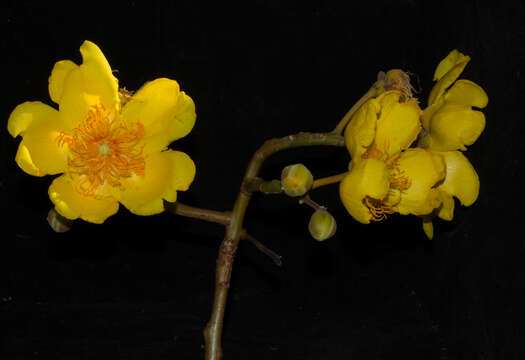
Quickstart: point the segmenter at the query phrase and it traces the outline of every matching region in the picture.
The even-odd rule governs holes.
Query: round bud
[[[281,175],[281,186],[284,192],[289,196],[295,197],[304,195],[309,191],[312,186],[313,182],[313,177],[310,171],[302,164],[293,164],[295,165],[290,165],[284,168]]]
[[[69,231],[72,226],[73,221],[66,218],[62,216],[55,211],[55,209],[51,209],[48,213],[47,219],[48,223],[52,229],[56,232],[61,233],[68,231]]]
[[[323,241],[331,237],[335,234],[336,230],[336,222],[334,218],[328,211],[324,210],[316,210],[312,216],[309,223],[309,231],[313,238],[319,241]]]

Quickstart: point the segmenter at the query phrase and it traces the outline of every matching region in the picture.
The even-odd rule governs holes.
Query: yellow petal
[[[63,120],[71,129],[77,126],[81,121],[85,119],[91,106],[102,104],[106,110],[111,110],[118,109],[120,105],[118,94],[118,81],[113,75],[110,67],[106,59],[100,49],[93,43],[85,40],[80,49],[83,58],[83,62],[80,66],[72,68],[64,78],[61,92],[62,94],[59,103],[60,116]]]
[[[456,81],[452,87],[445,93],[445,101],[457,103],[465,105],[473,106],[479,108],[484,108],[488,103],[488,96],[484,90],[478,85],[473,82],[468,80],[461,79]]]
[[[454,49],[439,63],[435,71],[434,76],[434,81],[440,80],[444,75],[448,72],[457,64],[461,62],[468,61],[469,57],[464,55],[456,49]]]
[[[22,141],[19,145],[17,152],[15,156],[15,161],[23,171],[30,175],[35,176],[45,176],[46,174],[39,169],[34,163],[30,152],[27,148]]]
[[[79,178],[73,179],[66,175],[62,175],[53,181],[49,189],[49,195],[51,200],[54,204],[57,212],[64,217],[72,220],[80,218],[86,221],[99,224],[103,222],[118,211],[119,205],[117,200],[111,197],[107,197],[100,199],[96,199],[93,197],[86,197],[76,190],[76,182]]]
[[[96,95],[91,95],[85,92],[85,88],[84,79],[80,68],[75,68],[69,72],[64,81],[64,86],[59,105],[59,114],[61,119],[68,127],[70,129],[77,127],[86,117],[91,106],[98,105],[100,104],[100,97]]]
[[[389,178],[388,169],[385,163],[379,160],[372,158],[368,158],[353,164],[352,168],[340,183],[340,197],[343,204],[351,216],[356,220],[367,225],[372,218],[369,208],[362,201],[368,196],[374,199],[383,200],[388,193],[389,187]]]
[[[84,41],[80,48],[83,60],[83,62],[80,66],[84,82],[84,89],[86,93],[98,96],[102,104],[107,109],[111,109],[119,102],[118,89],[118,80],[114,77],[110,66],[100,48],[92,42],[88,41]]]
[[[422,221],[422,225],[424,232],[430,241],[431,239],[432,241],[434,234],[433,224],[431,218],[424,217]]]
[[[419,148],[412,148],[402,153],[396,165],[398,171],[408,178],[409,184],[408,189],[402,191],[400,202],[393,208],[401,214],[427,215],[440,205],[439,191],[433,187],[445,177],[445,164],[441,156]]]
[[[462,54],[455,50],[454,50],[443,60],[441,61],[436,70],[434,80],[439,79],[432,89],[429,96],[428,105],[434,104],[443,94],[448,87],[454,83],[454,82],[463,71],[470,59],[470,57]]]
[[[56,63],[54,66],[48,81],[49,82],[48,86],[49,92],[51,98],[55,103],[59,104],[63,93],[64,85],[65,80],[68,74],[74,69],[78,67],[75,63],[69,60],[64,60]]]
[[[446,163],[446,177],[444,182],[439,185],[438,189],[446,191],[449,194],[458,198],[462,205],[469,206],[475,202],[478,196],[480,184],[478,175],[469,160],[459,151],[452,151],[441,153]]]
[[[373,143],[375,136],[377,119],[377,115],[380,111],[380,106],[376,99],[371,99],[361,106],[352,118],[345,130],[344,136],[345,138],[345,143],[353,161],[358,161],[368,148]]]
[[[12,136],[22,135],[23,139],[19,146],[15,159],[18,165],[27,173],[36,176],[52,175],[64,172],[67,166],[67,151],[65,148],[58,146],[57,139],[61,131],[67,130],[60,119],[56,110],[40,102],[26,102],[17,106],[10,115],[8,122],[8,130]]]
[[[162,152],[163,156],[169,157],[169,159],[172,165],[171,181],[170,184],[171,189],[181,191],[186,191],[194,180],[196,172],[196,168],[194,162],[188,155],[183,152],[168,150],[170,151]]]
[[[400,98],[404,95],[399,91],[394,90],[383,93],[377,100],[381,103],[381,112],[377,124],[375,139],[375,145],[381,152],[389,157],[400,152],[400,151],[408,148],[416,139],[421,129],[419,118],[422,112],[418,105],[416,100],[412,99],[406,102],[400,102]]]
[[[196,119],[195,106],[192,99],[183,92],[179,92],[179,86],[176,81],[164,78],[160,78],[145,84],[132,98],[124,107],[122,114],[123,121],[130,122],[141,122],[146,131],[145,143],[146,143],[145,153],[150,153],[163,150],[173,141],[187,135],[193,127]]]
[[[485,127],[485,117],[482,112],[473,110],[470,106],[451,103],[445,103],[434,115],[430,121],[430,132],[427,147],[432,150],[441,151],[466,150],[465,145],[471,145],[476,141],[483,131]]]
[[[454,209],[455,205],[453,197],[446,191],[441,191],[440,189],[440,195],[442,203],[442,204],[439,210],[438,215],[441,219],[445,220],[450,221],[453,219]]]
[[[195,175],[195,166],[192,160],[184,153],[169,150],[164,152],[152,154],[146,159],[145,177],[135,176],[128,178],[122,180],[123,189],[120,198],[120,202],[132,212],[138,215],[153,215],[164,211],[163,199],[170,201],[176,201],[176,190],[186,190],[192,182]]]

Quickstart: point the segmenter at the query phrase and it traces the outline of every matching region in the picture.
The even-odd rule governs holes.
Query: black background
[[[481,188],[478,201],[470,208],[457,207],[454,222],[435,222],[435,239],[427,241],[417,218],[394,216],[379,224],[360,225],[347,214],[339,201],[337,185],[316,190],[311,197],[329,208],[338,221],[337,236],[321,244],[309,237],[307,225],[311,210],[284,196],[253,196],[244,224],[250,233],[285,258],[281,269],[248,243],[242,243],[236,257],[223,338],[225,359],[519,359],[525,352],[521,311],[525,298],[524,245],[522,228],[524,127],[524,78],[525,5],[519,0],[486,7],[482,1],[446,2],[405,0],[362,3],[315,1],[310,6],[302,2],[247,1],[241,6],[176,1],[78,2],[58,6],[50,2],[5,2],[1,9],[3,82],[1,142],[1,194],[3,234],[0,244],[0,359],[203,359],[201,331],[209,316],[213,298],[215,259],[224,231],[221,226],[166,214],[138,218],[123,208],[101,226],[77,221],[69,233],[55,234],[44,219],[51,205],[46,192],[53,177],[36,178],[24,174],[13,160],[20,139],[12,139],[6,131],[7,118],[15,105],[31,99],[51,104],[47,91],[47,78],[55,62],[64,59],[81,60],[78,48],[86,38],[100,45],[123,87],[135,90],[147,81],[159,77],[175,78],[196,103],[197,121],[192,133],[172,145],[190,155],[197,165],[197,176],[189,191],[179,194],[180,202],[221,211],[231,209],[250,155],[267,139],[303,131],[328,132],[375,80],[378,71],[399,68],[410,71],[424,107],[436,64],[454,47],[473,58],[462,76],[479,84],[489,93],[486,130],[466,154],[480,174]],[[302,161],[318,178],[345,171],[349,158],[344,147],[289,150],[271,158],[261,172],[266,179],[277,178],[285,165]]]

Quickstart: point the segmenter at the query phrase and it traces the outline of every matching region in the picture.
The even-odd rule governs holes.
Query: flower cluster
[[[56,62],[49,78],[49,95],[58,106],[58,110],[41,102],[26,102],[17,106],[10,115],[8,122],[8,130],[13,137],[21,135],[22,139],[16,155],[16,161],[22,170],[34,176],[62,174],[53,181],[49,189],[49,196],[59,214],[68,219],[81,219],[95,223],[101,223],[117,212],[120,202],[134,214],[145,215],[157,214],[164,210],[163,200],[176,201],[178,190],[187,190],[195,175],[195,165],[189,156],[184,153],[167,149],[171,142],[188,134],[194,126],[196,117],[194,104],[191,98],[181,91],[176,81],[162,78],[149,82],[133,95],[124,89],[119,89],[118,82],[101,50],[93,42],[85,41],[80,48],[83,61],[80,66],[69,60]]]
[[[437,67],[434,78],[437,82],[430,93],[428,107],[423,111],[415,100],[400,90],[390,90],[366,102],[353,117],[345,130],[345,142],[352,159],[348,172],[340,184],[340,197],[347,211],[358,221],[366,224],[372,221],[378,221],[393,213],[418,215],[422,218],[424,231],[429,238],[433,237],[432,219],[436,216],[446,220],[453,219],[454,197],[458,198],[462,205],[469,206],[476,200],[479,192],[479,178],[471,163],[461,152],[476,141],[485,127],[485,116],[471,107],[484,108],[488,102],[488,97],[483,89],[471,81],[457,79],[470,59],[454,49]]]

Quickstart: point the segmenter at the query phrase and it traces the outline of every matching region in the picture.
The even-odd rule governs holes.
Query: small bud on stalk
[[[73,222],[73,221],[66,218],[62,216],[55,211],[55,209],[51,209],[48,214],[47,219],[48,223],[53,230],[58,233],[61,233],[69,231],[72,226]]]
[[[316,210],[312,216],[309,223],[309,231],[313,238],[319,241],[323,241],[331,237],[335,234],[336,230],[336,222],[334,218],[328,211],[324,210]]]
[[[313,177],[310,171],[302,164],[293,164],[295,165],[290,165],[284,168],[281,175],[281,185],[284,192],[289,196],[294,197],[301,196],[305,194],[311,189],[313,182]]]

